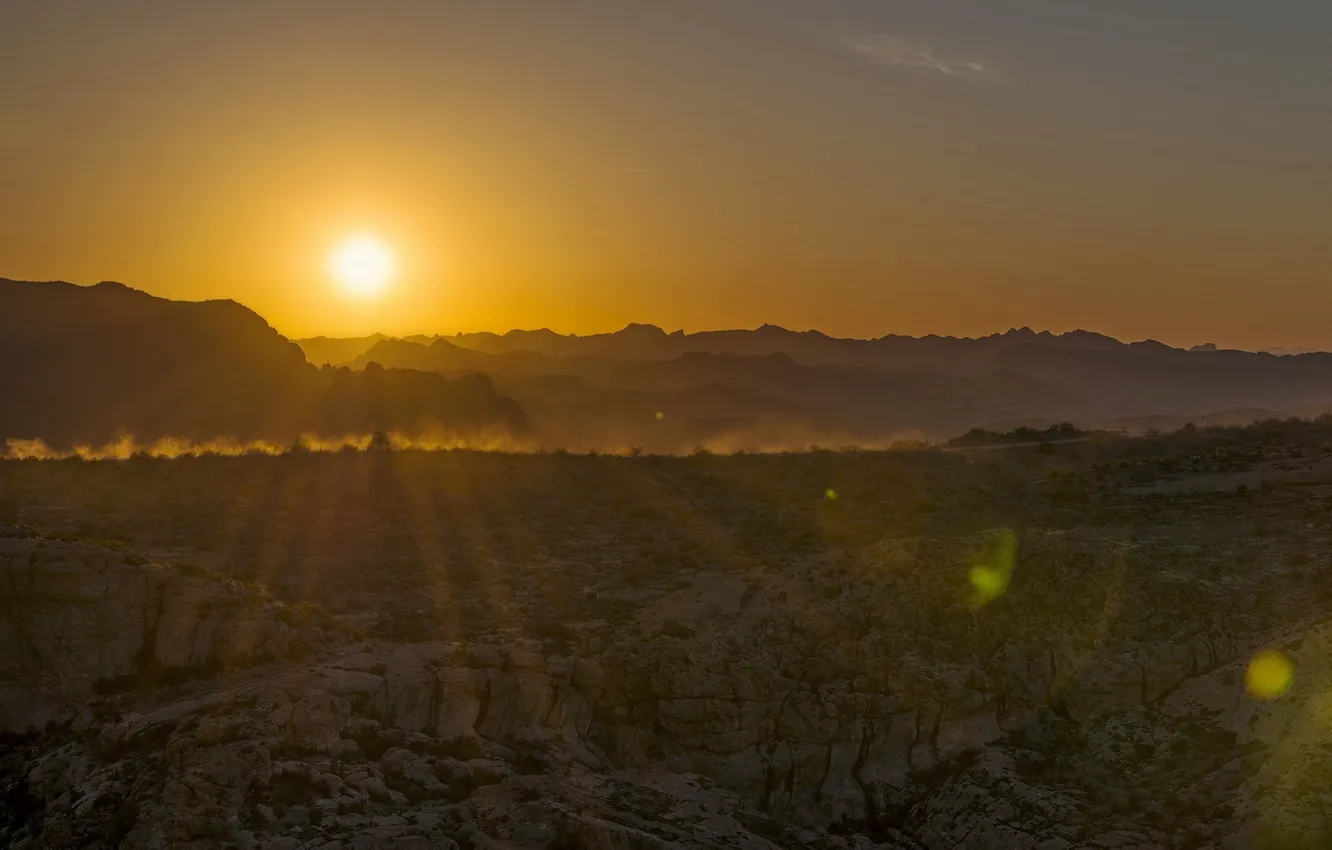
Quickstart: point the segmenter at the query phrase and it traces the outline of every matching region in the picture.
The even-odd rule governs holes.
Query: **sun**
[[[396,263],[393,251],[383,242],[374,236],[362,235],[347,239],[336,247],[330,256],[329,266],[333,275],[347,294],[359,298],[368,299],[380,297],[392,282],[396,269]]]

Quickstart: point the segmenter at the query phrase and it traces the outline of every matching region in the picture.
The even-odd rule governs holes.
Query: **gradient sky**
[[[1324,0],[264,0],[0,0],[0,277],[120,281],[169,298],[237,298],[289,335],[436,332],[545,326],[581,334],[643,321],[691,330],[773,323],[857,336],[903,333],[981,334],[1022,325],[1228,345],[1332,346],[1332,2]],[[373,304],[346,299],[327,278],[326,256],[343,235],[371,230],[398,249],[402,273],[391,295]]]

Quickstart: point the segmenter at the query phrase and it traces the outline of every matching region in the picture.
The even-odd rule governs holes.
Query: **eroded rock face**
[[[0,538],[0,732],[23,732],[70,720],[96,693],[99,687],[155,673],[234,667],[287,654],[290,628],[279,618],[277,607],[237,586],[138,561],[125,554],[94,545],[33,539]]]
[[[334,659],[274,683],[296,693],[329,693],[389,727],[406,732],[453,740],[480,739],[524,742],[549,748],[555,758],[599,768],[604,758],[590,750],[588,740],[602,676],[598,663],[588,660],[534,655],[530,650],[515,649],[505,652],[492,645],[393,645]]]
[[[584,698],[569,680],[550,676],[507,682],[505,669],[435,666],[467,657],[438,646],[389,647],[278,675],[256,671],[225,675],[190,688],[190,694],[70,733],[28,763],[22,791],[41,803],[26,821],[7,833],[18,845],[60,834],[87,845],[151,848],[167,846],[224,847],[487,847],[709,848],[848,847],[856,845],[826,832],[776,823],[701,777],[615,770],[579,746],[585,715],[548,707],[533,712],[540,696],[552,705]],[[461,682],[471,700],[441,698],[433,712],[420,713],[415,682],[428,694],[450,682]],[[483,674],[454,679],[455,669]]]
[[[1318,611],[1305,600],[1290,600],[1284,624],[1268,610],[1247,609],[1235,602],[1236,583],[1248,583],[1258,595],[1266,579],[1261,571],[1214,582],[1141,566],[1142,556],[1126,550],[1096,550],[1062,533],[1027,538],[1031,557],[1054,567],[987,610],[971,609],[960,601],[937,612],[934,625],[916,611],[892,607],[921,596],[919,574],[949,564],[947,552],[889,556],[873,564],[850,559],[811,564],[800,573],[767,571],[709,576],[644,608],[599,657],[610,678],[600,701],[608,757],[617,764],[657,765],[709,775],[773,817],[804,822],[863,822],[912,808],[920,779],[968,754],[1023,739],[1023,750],[1082,752],[1071,744],[1095,729],[1153,712],[1184,685],[1245,660],[1266,636]],[[981,834],[975,846],[1026,846],[1014,838]],[[943,848],[959,838],[935,828],[926,842]],[[1190,726],[1188,717],[1155,720]],[[1227,700],[1243,696],[1229,686]]]
[[[1192,641],[1146,640],[1101,630],[1095,615],[1118,593],[1113,575],[1086,603],[1087,619],[1039,610],[1012,641],[985,644],[981,615],[955,611],[964,640],[942,647],[876,613],[905,574],[886,572],[872,582],[814,566],[801,576],[757,571],[705,577],[654,598],[599,638],[553,652],[539,641],[495,634],[485,640],[409,644],[326,636],[298,661],[287,651],[300,640],[287,609],[232,584],[146,563],[102,547],[31,539],[0,539],[0,719],[8,733],[47,728],[43,735],[0,745],[0,842],[15,846],[441,848],[889,847],[904,850],[1322,846],[1332,767],[1327,702],[1331,626],[1317,620],[1270,631],[1258,620],[1229,631],[1195,631]],[[1244,660],[1260,642],[1284,647],[1301,673],[1289,695],[1271,704],[1254,702],[1242,693]],[[1167,575],[1134,592],[1153,595]]]

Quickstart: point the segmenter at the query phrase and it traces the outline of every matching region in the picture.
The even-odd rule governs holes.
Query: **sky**
[[[235,298],[290,336],[545,328],[578,333],[612,330],[634,321],[690,330],[775,324],[863,338],[887,333],[977,335],[1023,326],[1061,331],[1081,326],[1125,338],[1228,345],[1332,347],[1332,3],[1319,0],[458,0],[0,0],[0,277],[91,283],[110,278],[171,299]],[[397,278],[380,299],[351,297],[329,274],[329,256],[342,241],[372,233],[395,251]]]

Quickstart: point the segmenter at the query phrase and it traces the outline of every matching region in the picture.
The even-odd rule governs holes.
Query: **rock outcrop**
[[[240,586],[147,563],[129,554],[90,544],[32,539],[0,538],[0,732],[23,732],[69,721],[99,692],[139,681],[160,680],[282,657],[290,650],[290,629],[281,616],[281,606]]]

